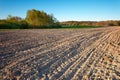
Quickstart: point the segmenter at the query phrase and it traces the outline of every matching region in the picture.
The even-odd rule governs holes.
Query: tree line
[[[56,18],[52,15],[48,14],[43,11],[38,11],[40,10],[31,9],[33,10],[29,10],[28,9],[27,14],[25,19],[20,18],[22,17],[8,15],[8,17],[6,19],[2,20],[0,20],[0,29],[22,29],[37,28],[57,28],[61,27],[59,23]]]
[[[0,20],[0,29],[30,29],[34,28],[32,29],[36,28],[34,29],[39,28],[62,28],[64,26],[73,26],[71,27],[78,26],[84,26],[82,27],[87,26],[93,26],[97,27],[112,26],[120,26],[120,21],[118,20],[101,21],[97,22],[98,21],[72,21],[60,22],[52,15],[46,13],[46,12],[33,9],[31,10],[29,10],[27,11],[25,19],[20,18],[22,17],[7,15],[9,16],[5,19]]]
[[[112,26],[120,26],[120,20],[110,20],[106,21],[71,21],[61,22],[61,25],[66,26],[94,26],[99,27]]]

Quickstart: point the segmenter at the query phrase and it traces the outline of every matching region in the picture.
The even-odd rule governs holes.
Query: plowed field
[[[111,27],[107,28],[103,28],[85,29],[45,29],[37,30],[39,29],[27,30],[19,30],[1,31],[0,34],[0,79],[7,80],[11,79],[16,80],[120,80],[120,27]]]

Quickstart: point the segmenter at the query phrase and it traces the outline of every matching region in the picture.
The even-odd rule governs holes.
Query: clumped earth
[[[120,27],[110,27],[108,28],[104,28],[84,29],[61,29],[63,30],[57,29],[43,29],[39,30],[35,29],[31,30],[21,30],[1,31],[0,34],[0,78],[3,80],[120,80]]]

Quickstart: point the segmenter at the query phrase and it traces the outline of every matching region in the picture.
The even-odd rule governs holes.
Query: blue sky
[[[42,10],[48,13],[48,14],[52,14],[60,21],[66,21],[70,20],[81,21],[94,21],[111,20],[120,20],[120,0],[0,0],[0,19],[3,19],[7,17],[7,15],[19,16],[23,18],[25,18],[27,10],[33,9]]]

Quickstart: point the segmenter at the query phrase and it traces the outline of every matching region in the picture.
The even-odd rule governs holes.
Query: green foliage
[[[27,22],[23,20],[19,21],[15,21],[7,20],[0,20],[0,29],[27,29],[28,27],[28,26]]]
[[[56,23],[57,25],[56,20],[53,16],[54,15],[50,15],[42,11],[37,11],[39,10],[31,9],[33,10],[28,10],[27,13],[27,15],[25,19],[27,23],[28,23],[31,28],[33,27],[34,28],[47,28],[58,27],[54,25],[56,25]]]
[[[49,29],[58,28],[62,28],[60,24],[53,24],[51,25],[47,25],[35,26],[29,26],[29,29]]]
[[[20,29],[28,29],[29,27],[26,21],[24,20],[20,20],[22,21],[18,21],[20,22],[18,23],[20,27]]]
[[[100,28],[97,26],[82,26],[76,25],[78,26],[62,26],[63,29],[73,29],[86,28]]]
[[[0,29],[30,29],[28,28],[33,29],[43,29],[48,28],[46,29],[55,28],[76,28],[74,29],[79,28],[95,28],[103,26],[120,26],[120,21],[115,21],[111,20],[107,21],[99,21],[101,22],[93,21],[71,21],[63,22],[59,23],[57,19],[52,15],[48,14],[43,11],[38,11],[40,10],[31,9],[33,10],[29,10],[28,9],[27,14],[25,19],[20,18],[22,17],[8,15],[7,19],[3,20],[0,20]]]
[[[28,27],[28,25],[26,21],[21,18],[22,17],[8,15],[7,19],[5,20],[0,20],[0,29],[27,29]]]
[[[15,29],[16,28],[17,30],[18,26],[16,26],[16,23],[12,23],[6,20],[0,20],[0,29]]]
[[[30,29],[37,28],[54,28],[61,27],[59,23],[58,23],[56,18],[53,17],[53,15],[50,15],[42,11],[34,10],[35,9],[31,10],[28,10],[27,15],[24,21],[22,18],[21,18],[17,16],[13,16],[9,15],[8,16],[6,20],[0,20],[0,29],[25,29],[32,28]]]

